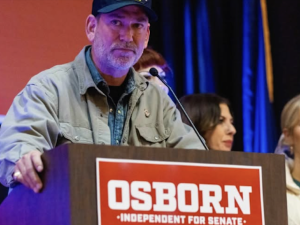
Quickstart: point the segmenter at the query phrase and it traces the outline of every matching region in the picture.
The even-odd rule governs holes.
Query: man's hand
[[[21,183],[30,188],[35,192],[38,193],[41,189],[43,184],[42,183],[36,171],[41,172],[43,169],[43,164],[41,158],[41,152],[37,150],[34,150],[26,154],[20,159],[18,160],[16,164],[15,169],[13,176],[15,180]]]

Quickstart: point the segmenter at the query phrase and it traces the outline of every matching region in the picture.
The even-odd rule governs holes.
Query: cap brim
[[[149,19],[149,21],[155,21],[157,20],[157,16],[155,12],[153,10],[142,4],[137,2],[132,2],[133,1],[129,2],[121,2],[110,5],[103,8],[97,11],[99,13],[109,13],[123,7],[130,5],[136,5],[142,7],[147,15]]]

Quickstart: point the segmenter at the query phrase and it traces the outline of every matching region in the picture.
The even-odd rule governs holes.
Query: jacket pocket
[[[92,144],[93,142],[93,140],[92,131],[86,128],[80,127],[75,127],[68,123],[62,123],[60,124],[61,130],[61,132],[64,138],[68,140],[73,143],[83,143]]]
[[[168,132],[167,132],[163,129],[159,128],[159,126],[143,125],[136,125],[136,129],[137,129],[139,134],[142,138],[148,142],[153,143],[158,143],[162,142],[169,137]]]

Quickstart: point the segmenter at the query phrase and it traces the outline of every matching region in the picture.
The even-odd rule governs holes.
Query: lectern
[[[0,207],[0,225],[73,225],[146,224],[202,224],[287,225],[287,217],[284,156],[272,154],[174,149],[142,147],[71,144],[58,147],[41,155],[46,169],[40,174],[44,186],[43,190],[38,194],[19,184],[4,201]],[[258,223],[253,222],[252,218],[257,218]]]

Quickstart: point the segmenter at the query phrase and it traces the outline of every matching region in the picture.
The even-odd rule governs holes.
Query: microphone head
[[[149,72],[151,75],[156,77],[159,76],[158,71],[156,68],[152,67],[149,71]]]

